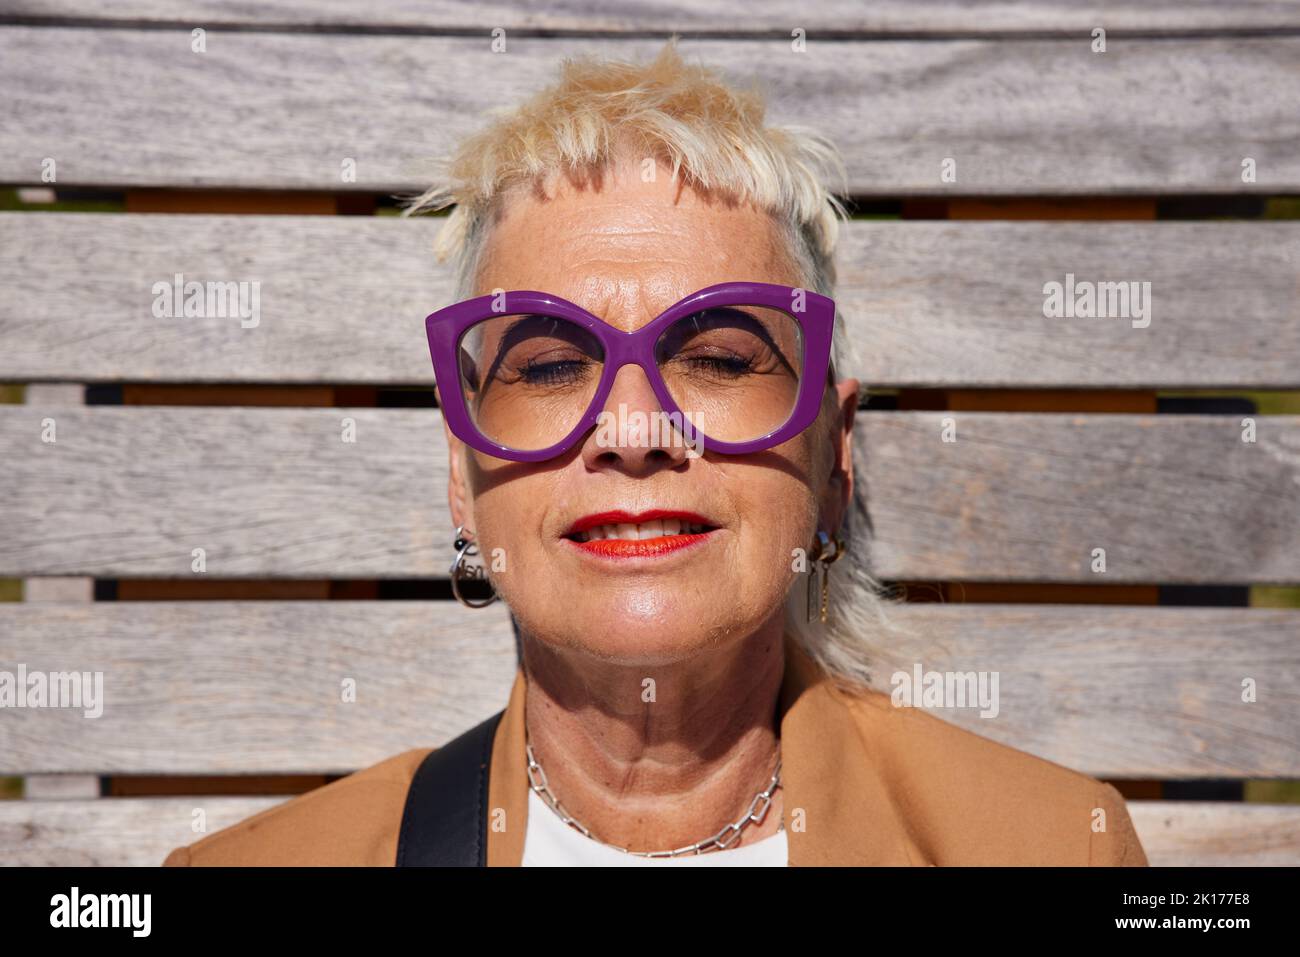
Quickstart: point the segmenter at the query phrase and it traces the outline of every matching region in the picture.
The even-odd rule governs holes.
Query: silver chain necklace
[[[743,830],[751,823],[761,823],[771,805],[774,792],[780,787],[781,758],[779,754],[774,772],[766,788],[757,794],[745,814],[735,822],[724,827],[716,834],[702,841],[675,850],[652,852],[635,851],[597,839],[588,829],[569,815],[550,790],[545,774],[533,751],[531,743],[526,739],[529,778],[531,790],[539,795],[562,821],[589,839],[631,855],[652,858],[667,858],[727,849],[738,840]],[[782,822],[777,830],[785,830]]]

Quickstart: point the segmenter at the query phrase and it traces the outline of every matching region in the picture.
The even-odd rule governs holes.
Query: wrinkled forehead
[[[641,327],[678,301],[701,288],[723,282],[742,280],[799,285],[800,279],[778,223],[768,212],[673,181],[670,170],[656,165],[653,177],[635,164],[624,164],[602,179],[576,182],[557,176],[544,186],[519,184],[500,194],[486,231],[474,285],[476,295],[524,289],[553,293],[578,305],[626,332]]]

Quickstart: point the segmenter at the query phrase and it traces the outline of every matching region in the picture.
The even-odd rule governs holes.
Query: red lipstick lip
[[[669,555],[701,545],[710,539],[711,532],[673,535],[639,540],[605,539],[583,542],[577,542],[570,538],[562,539],[566,547],[573,547],[594,558],[620,561],[664,559]]]
[[[639,513],[631,513],[619,510],[597,513],[585,516],[575,521],[563,537],[569,537],[601,525],[639,524],[653,520],[666,518],[677,519],[686,523],[706,526],[711,529],[719,527],[708,518],[693,512],[665,509],[654,509]]]

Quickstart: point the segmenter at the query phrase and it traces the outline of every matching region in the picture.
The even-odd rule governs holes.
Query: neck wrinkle
[[[525,708],[527,680],[521,661],[517,668],[508,703],[494,740],[489,786],[488,866],[519,866],[522,861],[527,824],[529,787],[525,741]],[[828,677],[803,650],[788,629],[783,632],[784,670],[777,705],[777,731],[782,750],[782,795],[785,812],[783,822],[792,866],[797,864],[808,834],[791,831],[789,816],[791,791],[790,762],[786,747],[792,735],[788,731],[799,731],[798,711],[811,710],[794,707],[812,691],[827,682]],[[802,791],[796,770],[795,794]],[[802,733],[794,733],[793,738],[803,738]],[[819,856],[822,842],[816,842]]]

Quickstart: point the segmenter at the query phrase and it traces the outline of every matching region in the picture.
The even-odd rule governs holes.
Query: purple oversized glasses
[[[623,331],[559,296],[535,291],[500,291],[447,306],[426,317],[426,332],[445,417],[452,432],[473,449],[508,460],[537,463],[565,453],[592,428],[613,427],[614,414],[604,409],[618,371],[627,363],[641,366],[659,403],[659,424],[668,424],[692,446],[732,455],[758,452],[789,440],[815,422],[828,378],[835,308],[833,299],[799,287],[745,281],[714,284],[686,297],[634,332]]]

